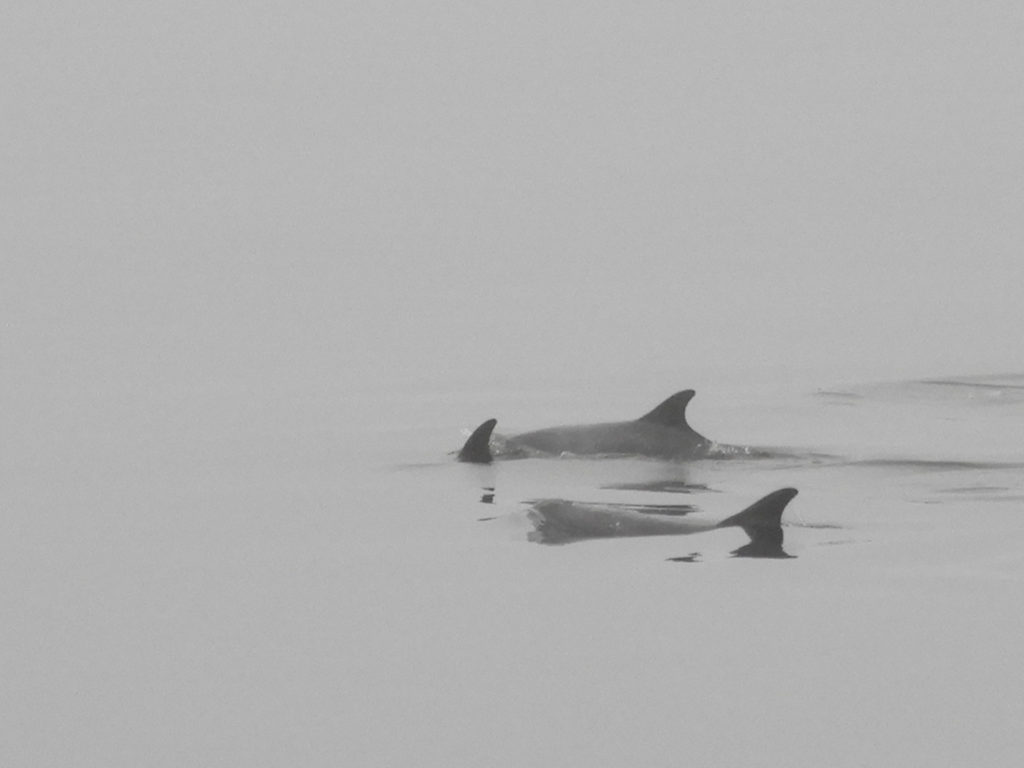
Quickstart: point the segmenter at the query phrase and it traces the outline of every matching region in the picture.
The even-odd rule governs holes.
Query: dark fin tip
[[[493,458],[489,446],[491,434],[496,426],[497,420],[493,418],[487,420],[477,427],[467,440],[458,455],[458,460],[463,462],[487,464],[492,462]]]

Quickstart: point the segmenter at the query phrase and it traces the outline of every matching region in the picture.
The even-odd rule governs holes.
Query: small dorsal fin
[[[695,396],[695,391],[688,389],[672,395],[648,413],[642,416],[640,420],[670,427],[684,429],[689,428],[685,415],[685,411],[688,403]]]
[[[491,463],[492,457],[489,446],[490,436],[496,425],[496,419],[492,418],[480,424],[467,440],[458,455],[458,461],[473,463]]]

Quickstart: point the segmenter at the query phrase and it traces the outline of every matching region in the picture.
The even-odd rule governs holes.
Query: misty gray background
[[[3,26],[4,355],[18,395],[44,381],[109,369],[120,377],[217,375],[251,366],[326,368],[347,382],[502,364],[514,370],[539,358],[561,371],[650,370],[660,364],[872,368],[961,372],[1020,366],[1022,201],[1024,13],[1016,3],[639,3],[18,3],[6,7]]]
[[[485,477],[466,467],[397,472],[394,464],[439,462],[484,417],[523,427],[639,415],[679,388],[698,388],[690,421],[714,439],[889,449],[953,458],[1019,459],[1018,401],[986,409],[983,388],[920,403],[914,388],[877,410],[784,408],[761,390],[793,397],[841,382],[1023,371],[1024,11],[1018,2],[759,3],[13,2],[0,10],[0,480],[4,762],[11,765],[502,764],[675,765],[688,756],[752,764],[910,764],[914,759],[1016,765],[1020,752],[1019,618],[1019,509],[992,503],[976,526],[977,500],[945,495],[945,484],[1017,493],[1005,470],[960,481],[847,474],[801,477],[794,519],[834,524],[866,546],[804,552],[787,571],[743,564],[664,572],[661,545],[563,550],[533,549],[474,522]],[[721,480],[723,514],[792,479],[765,472]],[[500,501],[538,481],[523,464],[501,474]],[[765,655],[749,654],[748,627],[757,625]]]

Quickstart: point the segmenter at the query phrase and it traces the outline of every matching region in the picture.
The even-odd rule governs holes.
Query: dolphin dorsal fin
[[[786,506],[798,493],[796,488],[782,488],[761,498],[740,512],[724,520],[715,527],[719,528],[733,526],[742,527],[747,534],[753,539],[759,531],[769,529],[778,528],[781,523],[781,517]]]
[[[640,420],[669,427],[684,429],[689,428],[685,415],[686,406],[695,394],[695,390],[685,390],[672,395],[648,413],[642,416]]]
[[[786,506],[799,492],[794,488],[782,488],[763,497],[742,511],[720,522],[716,527],[720,528],[734,526],[741,527],[750,538],[750,542],[731,553],[741,557],[761,557],[784,558],[792,557],[783,550],[783,532],[781,526],[781,517]]]
[[[484,422],[476,428],[467,440],[458,455],[458,460],[464,462],[486,464],[490,463],[493,459],[489,446],[490,437],[497,423],[496,419],[492,418]]]

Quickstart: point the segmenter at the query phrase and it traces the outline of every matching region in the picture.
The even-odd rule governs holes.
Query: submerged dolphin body
[[[686,406],[695,394],[694,390],[684,390],[671,396],[648,413],[636,420],[549,428],[508,437],[498,455],[523,456],[542,454],[606,455],[625,454],[669,459],[695,458],[707,455],[714,444],[688,426],[685,415]],[[479,426],[468,439],[457,456],[460,461],[475,463],[490,463],[494,458],[490,446],[491,435],[497,422],[492,418]]]
[[[752,540],[731,553],[741,557],[789,557],[783,549],[782,514],[786,506],[798,494],[795,488],[782,488],[765,496],[738,513],[718,522],[642,512],[643,505],[598,504],[556,499],[544,499],[532,502],[528,515],[535,529],[530,538],[538,543],[561,544],[598,538],[689,534],[733,526],[741,527]]]

